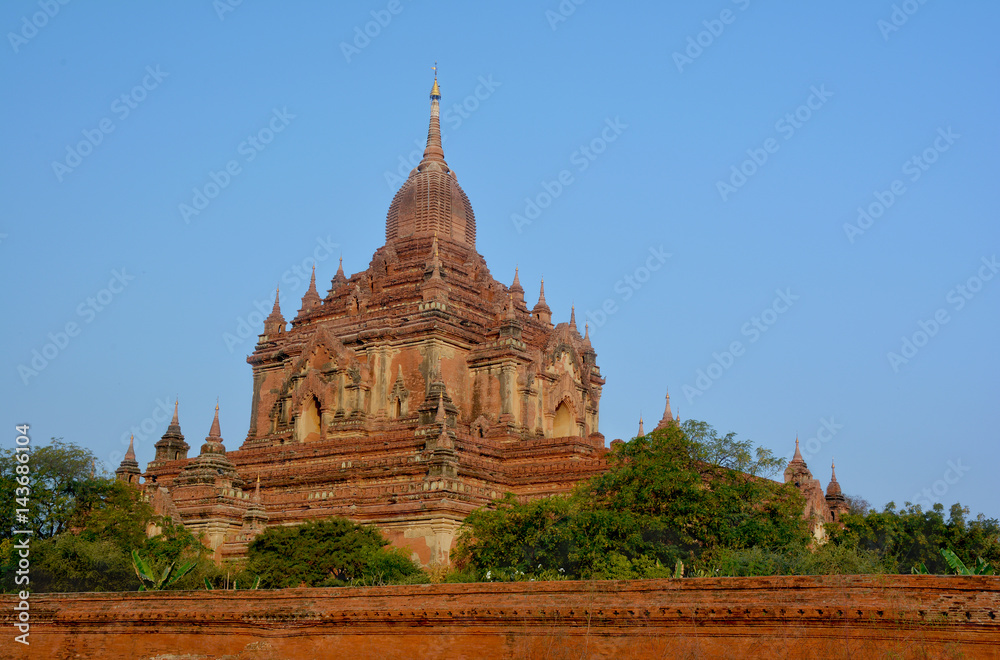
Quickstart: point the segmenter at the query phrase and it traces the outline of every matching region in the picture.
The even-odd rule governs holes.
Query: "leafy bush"
[[[416,579],[421,569],[401,551],[396,549],[385,549],[389,542],[373,527],[359,525],[343,518],[332,518],[293,526],[270,528],[250,543],[247,564],[248,571],[261,577],[260,588],[283,588],[300,586],[344,586],[350,584],[392,584]]]

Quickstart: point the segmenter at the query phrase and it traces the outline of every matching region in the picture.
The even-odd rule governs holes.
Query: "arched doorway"
[[[299,415],[296,420],[296,439],[300,442],[306,442],[320,439],[320,429],[321,417],[319,404],[315,397],[310,397],[303,405]]]
[[[571,407],[564,401],[557,407],[553,424],[553,437],[563,437],[576,435],[575,420]]]

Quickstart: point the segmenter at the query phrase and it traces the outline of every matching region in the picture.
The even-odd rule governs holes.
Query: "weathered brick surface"
[[[602,582],[554,582],[232,592],[218,591],[32,596],[30,649],[13,643],[11,597],[0,598],[7,635],[0,652],[3,658],[226,658],[242,660],[336,658],[622,658],[626,657],[919,658],[1000,658],[1000,577],[877,576],[828,576],[820,577],[730,578]]]

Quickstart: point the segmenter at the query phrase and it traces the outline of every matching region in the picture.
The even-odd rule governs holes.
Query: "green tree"
[[[131,552],[136,549],[158,566],[195,560],[197,568],[176,582],[175,588],[197,588],[204,576],[214,576],[219,570],[212,562],[208,550],[189,531],[167,519],[157,517],[135,488],[113,479],[88,477],[73,482],[70,489],[73,504],[69,511],[60,515],[63,531],[51,537],[34,539],[31,543],[31,590],[37,592],[105,591],[129,591],[137,589],[140,583],[132,566]],[[10,539],[6,539],[0,546],[1,571],[0,582],[6,592],[15,589]],[[147,538],[146,529],[155,523],[163,532],[152,538]]]
[[[580,492],[591,507],[636,513],[655,518],[663,529],[672,530],[683,545],[692,549],[712,547],[782,547],[807,541],[807,527],[801,518],[803,503],[801,495],[792,486],[775,482],[762,476],[774,472],[782,461],[763,448],[753,449],[751,441],[735,441],[733,434],[721,437],[704,422],[690,421],[680,426],[672,425],[613,448],[608,458],[609,470],[585,483]]]
[[[776,471],[783,461],[748,441],[737,441],[733,433],[721,437],[706,423],[690,421],[681,426],[673,425],[613,447],[608,456],[609,470],[580,485],[572,495],[520,503],[509,496],[488,509],[476,511],[466,519],[453,556],[459,567],[471,567],[484,579],[514,579],[568,576],[586,578],[666,577],[672,574],[678,560],[691,565],[709,548],[728,548],[805,546],[809,537],[802,515],[802,496],[793,488],[762,477]]]
[[[30,506],[32,517],[28,527],[35,532],[35,538],[50,538],[66,530],[75,507],[77,493],[93,481],[96,459],[90,450],[72,443],[63,442],[61,438],[52,438],[49,445],[33,447],[30,456]],[[13,505],[16,483],[16,462],[14,450],[2,449],[0,453],[0,497],[4,503],[0,516],[0,538],[10,538],[14,528],[26,529],[22,523],[19,527],[15,524]]]
[[[296,587],[303,583],[309,586],[338,586],[361,583],[393,583],[415,578],[422,570],[400,550],[386,548],[388,542],[374,527],[360,525],[343,518],[330,519],[293,526],[271,527],[251,542],[248,553],[247,572],[260,577],[260,587],[265,588]]]
[[[891,560],[895,573],[909,573],[914,569],[925,568],[930,574],[947,574],[952,572],[941,550],[946,549],[962,557],[981,558],[994,565],[1000,564],[1000,522],[996,519],[989,519],[981,514],[972,519],[968,518],[969,510],[956,503],[952,505],[946,519],[943,504],[936,504],[926,512],[919,505],[907,504],[899,511],[891,501],[882,511],[870,511],[865,514],[848,514],[842,517],[843,527],[827,526],[831,543],[877,553]]]

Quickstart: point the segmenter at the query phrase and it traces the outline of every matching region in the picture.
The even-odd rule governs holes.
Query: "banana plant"
[[[189,572],[197,565],[197,561],[189,561],[175,571],[176,562],[171,562],[163,571],[160,577],[156,577],[152,564],[142,558],[134,548],[132,554],[132,561],[134,569],[141,582],[139,591],[156,590],[164,590],[172,585]]]
[[[948,549],[942,549],[942,554],[948,564],[957,575],[993,575],[994,571],[993,567],[981,557],[977,558],[977,563],[972,567],[967,567],[955,553]]]

